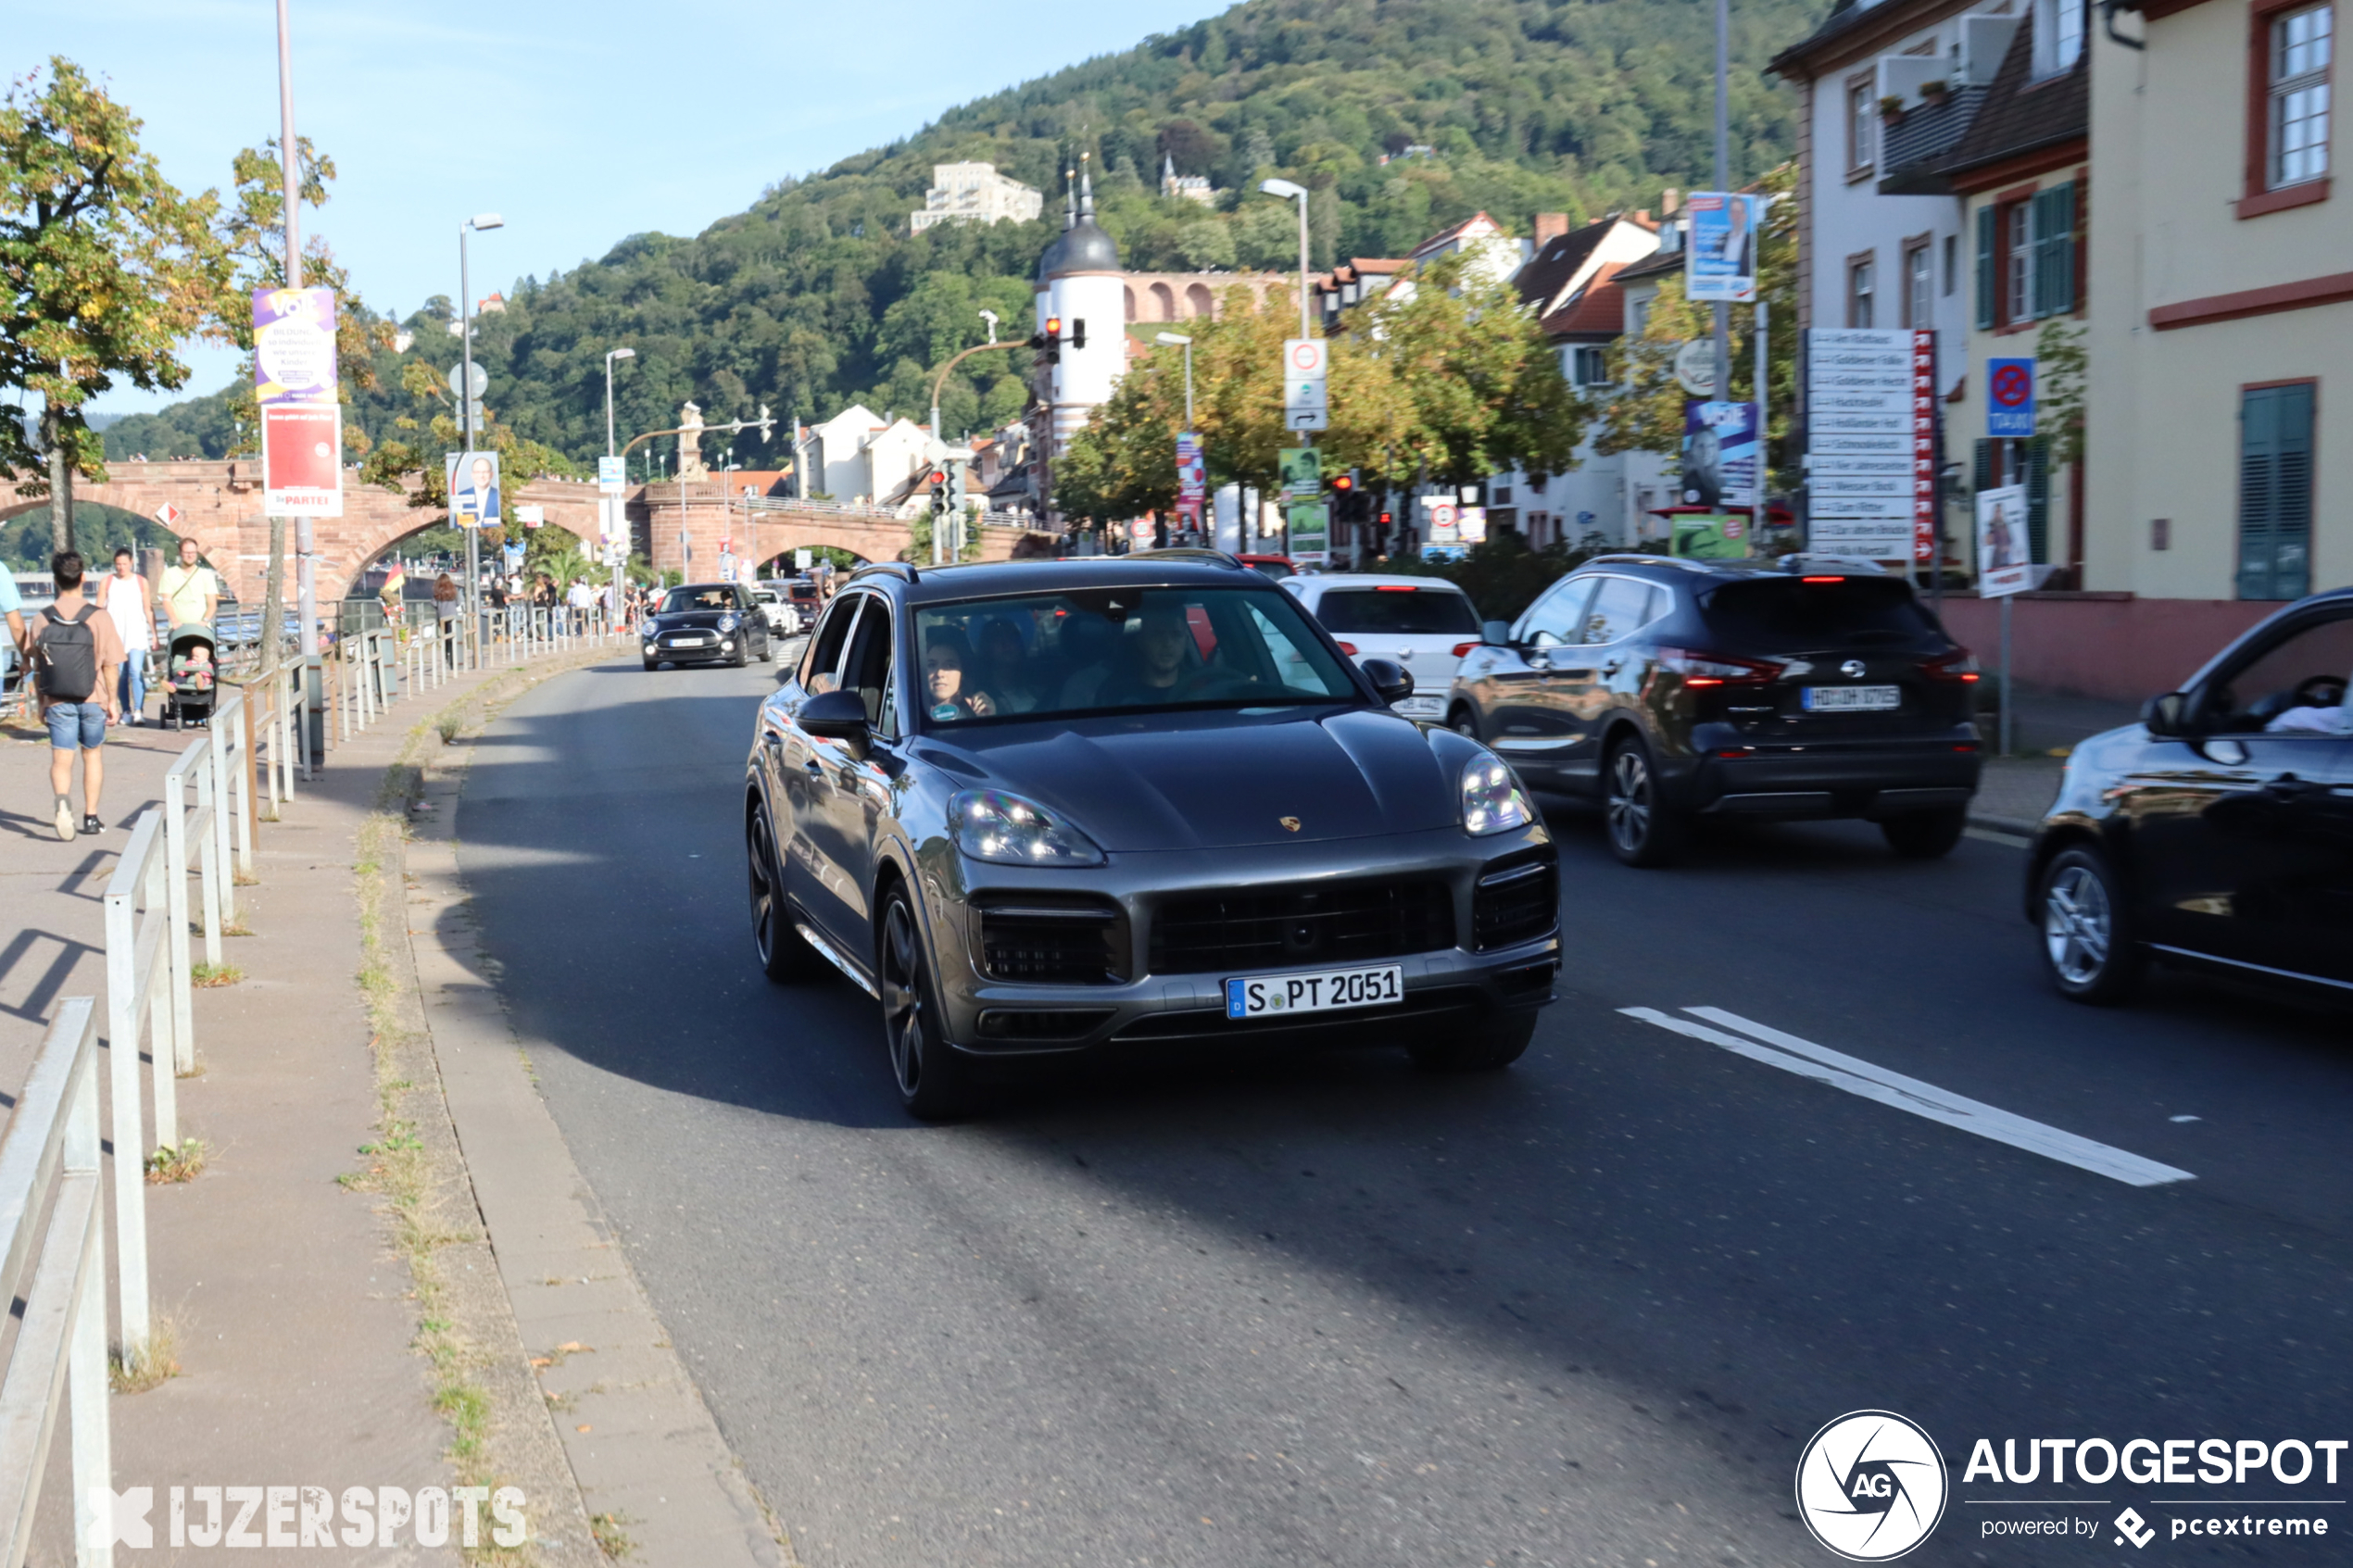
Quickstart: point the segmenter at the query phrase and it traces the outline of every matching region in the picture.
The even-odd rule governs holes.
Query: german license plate
[[[1229,979],[1225,982],[1228,1019],[1251,1019],[1378,1006],[1403,1001],[1401,965],[1309,972],[1285,975]]]
[[[1894,709],[1900,706],[1900,687],[1891,684],[1831,687],[1806,687],[1801,690],[1804,709],[1810,712],[1860,711]]]
[[[1390,705],[1393,710],[1408,718],[1436,720],[1443,717],[1445,698],[1436,696],[1416,696],[1403,698]]]
[[[693,634],[673,636],[669,641],[668,646],[678,647],[690,647],[706,646],[711,640],[708,636]]]

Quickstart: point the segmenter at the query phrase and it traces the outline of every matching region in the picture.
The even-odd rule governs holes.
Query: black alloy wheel
[[[1967,824],[1967,808],[1956,807],[1891,817],[1881,823],[1882,833],[1891,848],[1900,857],[1916,859],[1935,859],[1948,854],[1960,841]]]
[[[1475,741],[1480,739],[1476,713],[1467,709],[1458,709],[1448,719],[1448,728]]]
[[[885,1032],[894,1073],[904,1108],[917,1119],[937,1120],[959,1115],[967,1106],[969,1068],[942,1036],[921,934],[909,894],[903,885],[895,885],[887,899],[879,934],[878,969]]]
[[[1468,1028],[1459,1022],[1438,1027],[1408,1045],[1408,1054],[1416,1066],[1426,1071],[1441,1073],[1467,1073],[1501,1070],[1515,1061],[1528,1049],[1539,1018],[1535,1010],[1498,1014]]]
[[[824,969],[823,961],[793,927],[789,907],[784,895],[773,833],[765,808],[754,800],[747,816],[747,851],[751,923],[756,957],[767,979],[780,985],[811,979]]]
[[[2126,999],[2137,985],[2143,958],[2131,928],[2129,907],[2106,857],[2094,847],[2080,846],[2060,852],[2045,870],[2041,882],[2044,959],[2054,982],[2063,997],[2091,1005],[2114,1005]]]
[[[1661,800],[1655,772],[1646,749],[1637,739],[1626,738],[1613,744],[1604,764],[1603,783],[1604,824],[1610,849],[1617,858],[1630,867],[1654,868],[1670,864],[1681,848],[1684,826],[1681,817]]]

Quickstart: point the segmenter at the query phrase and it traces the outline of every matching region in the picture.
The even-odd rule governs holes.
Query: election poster
[[[1756,296],[1756,257],[1765,197],[1730,193],[1694,193],[1687,203],[1690,225],[1686,261],[1686,295],[1691,301],[1753,303]]]

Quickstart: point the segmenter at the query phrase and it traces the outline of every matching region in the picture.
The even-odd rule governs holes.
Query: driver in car
[[[2295,691],[2297,697],[2326,696],[2328,687],[2334,685],[2339,701],[2326,707],[2316,702],[2302,702],[2281,712],[2265,725],[2266,733],[2313,733],[2328,734],[2353,734],[2353,682],[2338,682],[2322,675],[2304,682]]]
[[[1169,601],[1147,606],[1135,639],[1135,651],[1101,688],[1094,701],[1103,707],[1145,706],[1180,700],[1185,682],[1185,653],[1191,633],[1181,607]]]

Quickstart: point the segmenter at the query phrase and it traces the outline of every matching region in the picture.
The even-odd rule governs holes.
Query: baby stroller
[[[191,623],[172,628],[170,634],[163,686],[165,696],[159,721],[178,728],[208,724],[214,709],[218,677],[216,640],[210,627]],[[190,655],[199,647],[205,652],[205,663],[195,671],[190,669]]]

